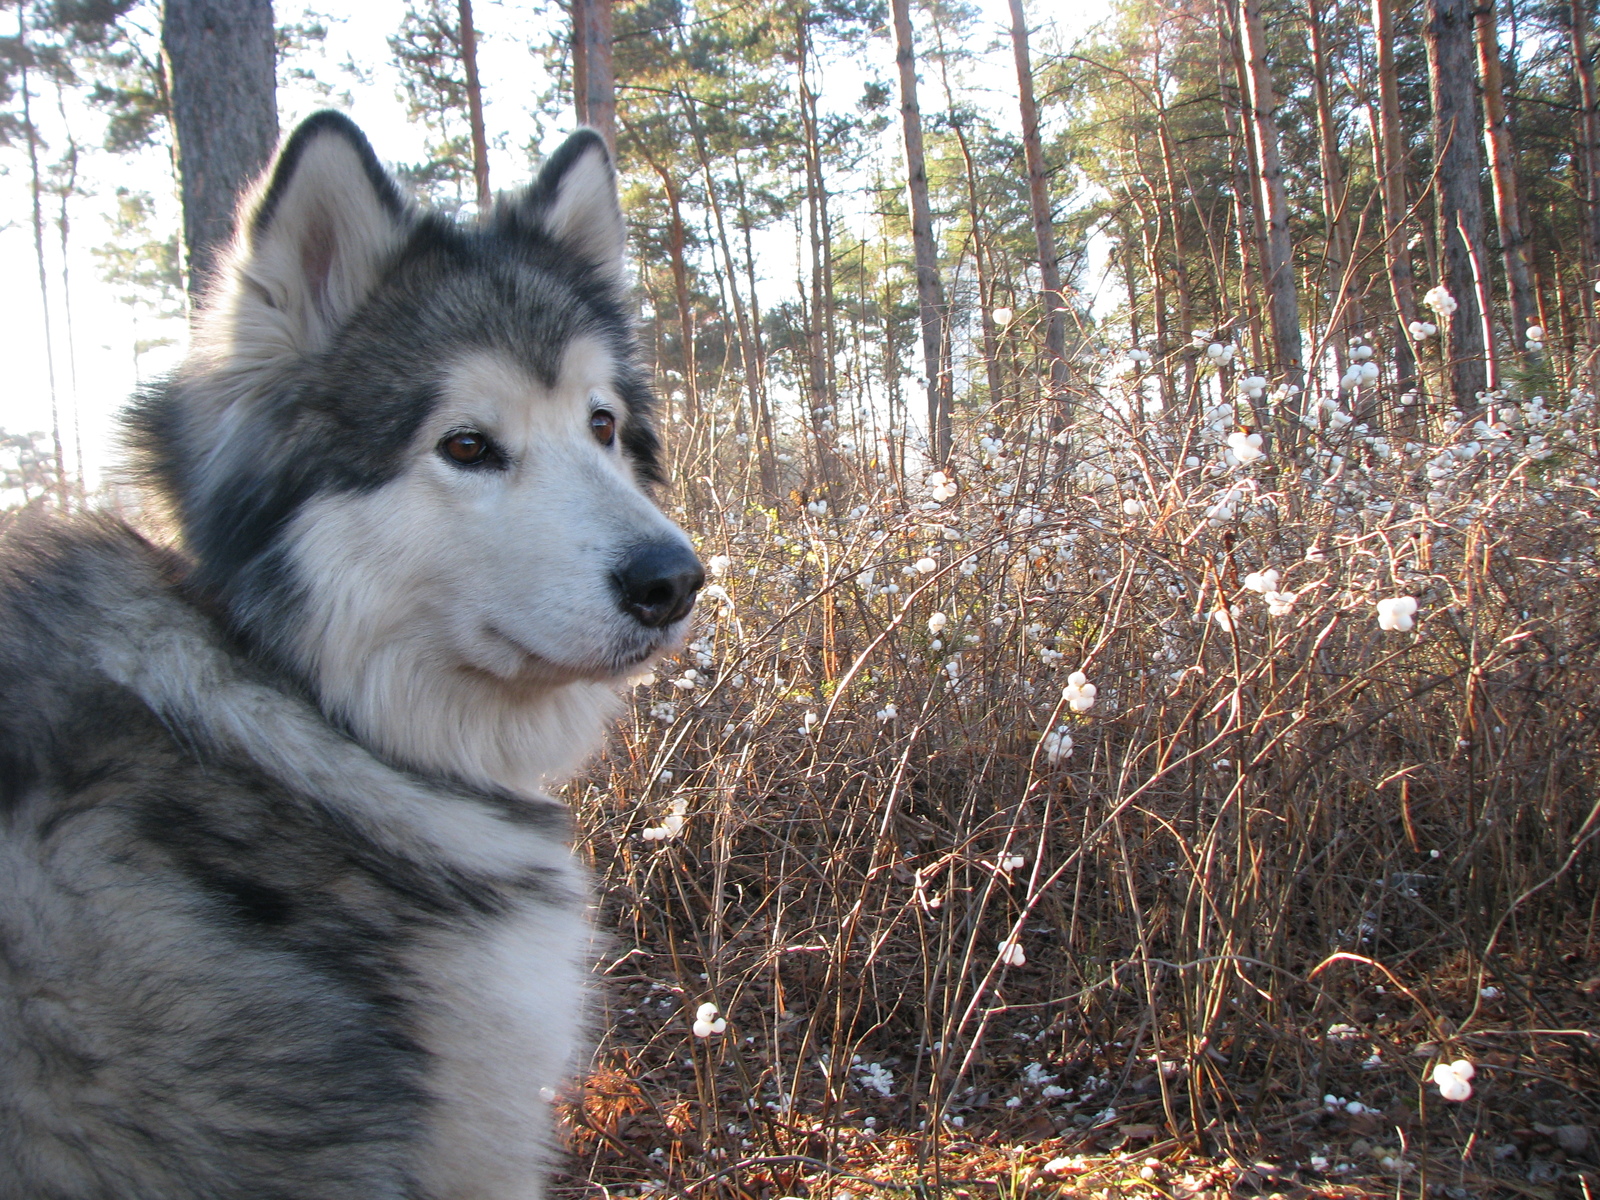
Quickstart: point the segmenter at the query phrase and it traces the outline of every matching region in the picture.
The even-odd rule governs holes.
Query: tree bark
[[[1576,130],[1579,150],[1575,163],[1579,174],[1576,191],[1583,202],[1582,243],[1585,280],[1592,283],[1600,279],[1600,102],[1597,98],[1594,64],[1587,38],[1589,8],[1585,0],[1571,0],[1569,11],[1569,37],[1575,79],[1577,84],[1580,112]],[[1592,290],[1586,286],[1583,290],[1588,340],[1591,346],[1600,345],[1600,325],[1595,318],[1596,307]]]
[[[991,407],[1000,404],[1004,397],[1004,383],[997,331],[993,316],[992,252],[987,242],[978,182],[979,176],[963,116],[958,111],[949,73],[949,56],[942,27],[936,14],[933,26],[939,58],[941,80],[946,95],[947,121],[956,139],[965,170],[965,187],[977,290],[983,353]]]
[[[1259,174],[1256,144],[1250,130],[1245,80],[1246,69],[1241,40],[1237,33],[1238,15],[1235,0],[1217,0],[1218,76],[1223,121],[1228,137],[1230,163],[1233,169],[1233,186],[1229,189],[1238,251],[1238,303],[1252,340],[1251,353],[1254,361],[1262,359],[1260,332],[1263,322],[1259,296],[1263,289],[1257,277],[1260,264],[1265,260],[1264,237],[1265,218],[1259,189],[1254,183]],[[1217,282],[1218,296],[1227,296],[1227,270],[1219,269]]]
[[[162,44],[176,150],[184,219],[185,268],[192,310],[210,285],[232,235],[239,198],[269,162],[278,134],[275,89],[275,30],[271,0],[165,0],[162,22]]]
[[[1274,366],[1284,381],[1301,388],[1305,382],[1303,354],[1286,197],[1276,121],[1277,102],[1267,66],[1259,0],[1242,0],[1239,26],[1246,67],[1245,82],[1250,111],[1249,124],[1258,163],[1257,188],[1265,221],[1263,274],[1272,326]]]
[[[1334,118],[1329,66],[1324,37],[1324,0],[1306,0],[1313,70],[1313,86],[1319,138],[1319,160],[1322,177],[1325,230],[1325,284],[1329,305],[1327,331],[1341,375],[1346,367],[1348,330],[1364,327],[1358,297],[1349,291],[1347,280],[1352,244],[1346,194],[1346,176],[1338,145],[1338,132]]]
[[[686,415],[691,431],[698,436],[700,412],[696,358],[695,327],[689,293],[686,253],[686,229],[682,214],[681,190],[669,163],[664,163],[650,151],[648,144],[633,126],[625,123],[634,147],[644,157],[661,181],[669,212],[668,241],[681,347],[681,357]]]
[[[775,485],[775,472],[770,469],[771,449],[764,436],[760,390],[760,361],[751,327],[751,319],[740,290],[737,267],[726,229],[725,219],[703,127],[693,97],[683,92],[681,98],[690,127],[711,213],[714,218],[717,244],[722,256],[735,316],[743,379],[749,407],[749,426],[757,448],[763,487],[769,496]]]
[[[1162,164],[1162,174],[1170,204],[1173,288],[1176,292],[1178,335],[1175,339],[1166,327],[1158,327],[1156,353],[1157,360],[1165,365],[1177,344],[1184,344],[1193,327],[1192,287],[1189,274],[1190,249],[1184,227],[1185,220],[1171,127],[1164,100],[1157,90],[1159,142]],[[1182,380],[1178,392],[1185,397],[1191,392],[1194,380],[1195,360],[1191,354],[1182,357]],[[1170,381],[1171,371],[1164,369],[1160,372],[1161,388],[1166,389]],[[1176,398],[1164,393],[1164,403],[1172,404]],[[1154,281],[1160,287],[1162,279],[1158,273]]]
[[[32,119],[29,67],[31,54],[28,44],[27,6],[18,5],[19,80],[22,114],[30,172],[31,225],[36,263],[50,401],[53,461],[57,502],[63,511],[68,510],[69,500],[60,417],[46,260],[44,255],[42,198],[43,184],[39,160],[39,139],[37,127]]]
[[[823,224],[822,207],[824,200],[820,142],[815,101],[809,82],[809,9],[797,12],[795,51],[797,98],[802,132],[806,238],[810,257],[809,289],[803,275],[797,275],[797,288],[808,300],[802,310],[806,342],[808,380],[810,393],[805,422],[816,448],[817,465],[824,480],[831,480],[831,464],[822,443],[820,425],[829,402],[822,313],[823,303]],[[797,271],[803,271],[806,263],[797,261]]]
[[[1454,404],[1469,407],[1490,384],[1480,291],[1485,254],[1475,99],[1476,70],[1470,0],[1427,0],[1424,30],[1433,108],[1433,137],[1438,166],[1436,173],[1437,234],[1446,284],[1458,307],[1449,323],[1450,380]]]
[[[585,19],[587,0],[570,0],[570,12],[572,25],[571,40],[572,84],[575,119],[578,125],[588,125],[587,106],[587,33],[585,27]]]
[[[1526,237],[1519,200],[1514,150],[1506,110],[1497,25],[1497,3],[1487,0],[1474,13],[1479,68],[1483,91],[1485,144],[1489,159],[1498,232],[1512,316],[1513,351],[1526,358],[1531,352],[1526,351],[1526,330],[1539,322],[1530,275]]]
[[[770,398],[766,384],[766,354],[762,331],[762,317],[754,263],[753,240],[753,225],[748,194],[739,157],[737,151],[731,156],[738,201],[738,218],[743,241],[746,283],[750,300],[750,325],[759,412],[758,441],[765,494],[770,498],[776,498],[778,482],[775,433]]]
[[[951,396],[941,348],[945,305],[934,244],[917,85],[915,55],[908,0],[891,0],[901,95],[901,112],[907,163],[907,182],[927,388],[929,452],[936,466],[947,465],[951,448]]]
[[[614,160],[616,156],[615,83],[614,78],[612,0],[573,0],[575,105],[580,122],[600,131]]]
[[[458,0],[461,51],[467,92],[470,131],[478,212],[486,213],[492,202],[489,179],[489,169],[482,93],[477,64],[477,38],[473,20],[471,0]]]
[[[1379,97],[1375,122],[1374,153],[1383,220],[1386,270],[1396,311],[1395,360],[1397,387],[1401,393],[1417,390],[1418,380],[1411,324],[1418,319],[1407,225],[1407,174],[1405,153],[1400,126],[1398,82],[1394,57],[1394,38],[1391,0],[1372,0],[1371,11],[1376,44]]]
[[[1065,346],[1066,305],[1054,236],[1053,219],[1033,85],[1028,30],[1021,0],[1009,0],[1011,23],[1010,31],[1018,80],[1024,154],[1028,172],[1030,210],[1034,228],[1046,322],[1045,349],[1049,367],[1051,396],[1056,420],[1066,425],[1071,419]]]

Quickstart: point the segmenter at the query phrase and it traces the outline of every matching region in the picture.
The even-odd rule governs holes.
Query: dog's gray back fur
[[[560,373],[560,349],[586,328],[611,349],[625,467],[600,469],[598,486],[632,497],[657,474],[646,387],[634,366],[617,267],[559,212],[566,171],[611,179],[593,134],[575,136],[530,191],[508,199],[477,228],[459,229],[408,208],[349,122],[324,113],[290,138],[244,229],[228,330],[213,335],[174,382],[145,399],[133,418],[143,468],[177,515],[186,551],[160,549],[112,518],[19,521],[0,542],[0,1200],[534,1197],[540,1193],[549,1092],[569,1064],[581,1001],[586,881],[568,853],[566,811],[526,781],[567,765],[556,756],[519,775],[517,747],[595,737],[614,668],[581,663],[501,678],[450,666],[452,721],[492,709],[492,737],[455,729],[409,753],[403,732],[430,714],[388,712],[379,683],[340,694],[331,651],[302,630],[351,630],[405,604],[390,594],[351,626],[339,615],[369,583],[337,591],[310,577],[323,524],[402,493],[383,489],[405,471],[443,472],[425,442],[440,358],[482,351],[538,382]],[[303,155],[316,150],[366,174],[351,185],[387,231],[304,311],[251,273],[281,203]],[[642,499],[614,523],[672,560],[693,595],[683,539]],[[648,659],[682,629],[683,606],[618,634],[617,662]],[[280,347],[249,331],[282,318],[298,323]],[[294,249],[316,271],[320,232],[313,228]],[[425,683],[393,704],[429,705]],[[473,748],[510,741],[488,761]]]

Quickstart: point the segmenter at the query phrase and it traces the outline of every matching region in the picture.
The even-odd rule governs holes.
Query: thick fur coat
[[[604,144],[587,131],[570,138],[532,185],[468,226],[411,207],[347,119],[323,113],[296,130],[244,213],[237,249],[178,376],[137,403],[130,419],[136,463],[182,533],[179,549],[160,548],[114,519],[22,520],[0,542],[0,1200],[538,1197],[548,1159],[549,1102],[581,1044],[587,881],[569,853],[567,812],[544,793],[594,747],[613,708],[616,682],[679,640],[702,575],[685,537],[653,505],[657,447],[625,307],[622,221]]]

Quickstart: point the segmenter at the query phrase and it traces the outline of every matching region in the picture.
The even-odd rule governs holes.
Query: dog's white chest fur
[[[419,1165],[420,1182],[432,1200],[530,1200],[540,1195],[544,1164],[549,1158],[550,1100],[571,1067],[582,1019],[583,966],[590,938],[580,902],[559,907],[545,899],[524,903],[518,911],[494,919],[490,929],[477,935],[453,933],[418,951],[410,965],[426,981],[427,1001],[418,1035],[432,1059],[426,1082],[433,1101]],[[580,885],[576,866],[563,884]]]

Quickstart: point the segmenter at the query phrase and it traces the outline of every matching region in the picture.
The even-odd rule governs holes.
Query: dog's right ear
[[[292,349],[303,354],[318,351],[367,296],[404,240],[412,214],[393,178],[382,167],[363,133],[343,114],[325,110],[306,119],[285,142],[254,205],[245,214],[234,268],[237,276],[235,319],[254,315],[275,326]]]

